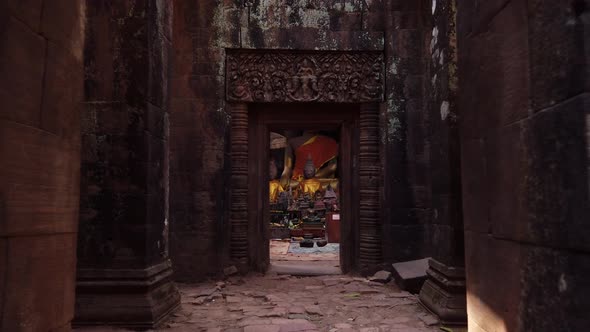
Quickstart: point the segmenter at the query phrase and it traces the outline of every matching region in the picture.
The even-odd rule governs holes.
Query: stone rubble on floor
[[[370,281],[385,283],[386,283],[390,281],[392,276],[392,273],[388,271],[382,271],[384,270],[376,272],[372,277],[369,278]]]
[[[400,290],[393,282],[384,284],[369,279],[346,276],[300,277],[287,276],[280,279],[275,276],[250,275],[245,277],[234,276],[224,282],[213,282],[194,285],[179,285],[182,295],[182,307],[165,326],[157,331],[175,332],[192,331],[217,332],[358,332],[417,332],[438,331],[438,320],[422,308],[416,296]],[[382,275],[380,280],[386,280],[387,276]]]

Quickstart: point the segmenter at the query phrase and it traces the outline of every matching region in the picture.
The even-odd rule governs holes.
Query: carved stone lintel
[[[383,98],[384,73],[383,56],[381,52],[300,52],[268,51],[262,52],[258,51],[232,50],[227,52],[226,75],[226,94],[228,101],[253,102],[342,102],[347,103],[370,102],[381,102]]]
[[[423,305],[433,312],[434,314],[438,315],[441,322],[447,324],[466,324],[467,320],[466,305],[466,290],[465,273],[464,268],[455,267],[451,267],[432,259],[429,262],[429,268],[427,271],[428,279],[424,284],[420,292],[419,298]]]

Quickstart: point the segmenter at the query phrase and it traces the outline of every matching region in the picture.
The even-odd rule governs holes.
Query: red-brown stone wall
[[[589,169],[590,92],[588,85],[590,18],[590,1],[563,1],[532,0],[479,1],[459,0],[458,5],[459,107],[462,156],[462,179],[466,256],[468,317],[470,331],[584,331],[590,328],[587,317],[590,265],[590,201]]]
[[[83,84],[84,1],[23,1],[12,0],[0,2],[0,98],[2,105],[0,114],[0,331],[68,331],[73,314],[75,277],[80,155],[80,124],[79,115]]]

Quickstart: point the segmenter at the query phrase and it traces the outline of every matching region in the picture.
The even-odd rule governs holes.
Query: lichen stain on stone
[[[567,280],[566,282],[565,276],[562,272],[558,281],[558,290],[561,294],[562,293],[566,291],[567,291],[568,287]]]
[[[235,31],[239,28],[229,19],[230,15],[227,14],[234,12],[239,10],[236,7],[219,5],[215,8],[213,18],[213,24],[214,32],[215,36],[214,41],[212,46],[223,48],[232,47],[229,37],[233,31]]]
[[[259,27],[263,30],[267,30],[273,28],[288,27],[297,26],[322,29],[329,25],[329,10],[331,6],[324,1],[317,1],[315,6],[308,6],[309,0],[295,0],[290,3],[286,4],[282,1],[278,0],[261,0],[252,7],[251,16],[251,20],[257,21]]]
[[[430,46],[431,53],[433,53],[438,42],[438,33],[439,35],[438,27],[435,26],[432,31],[432,34]]]
[[[450,113],[450,105],[448,101],[443,101],[440,108],[441,120],[446,120]]]
[[[325,0],[293,0],[286,3],[284,0],[262,0],[255,2],[251,12],[251,20],[256,20],[261,29],[266,30],[273,28],[288,27],[296,26],[310,28],[324,29],[328,28],[330,20],[330,12],[337,11],[348,13],[362,11],[364,5],[361,1],[355,0],[333,0],[329,1]],[[366,6],[371,6],[373,1],[369,0],[365,0]]]
[[[457,61],[458,63],[457,47],[456,26],[457,14],[456,1],[451,1],[451,4],[449,14],[449,31],[448,40],[449,38],[448,54],[449,88],[455,94],[458,90],[458,84]]]
[[[399,71],[398,70],[398,66],[396,58],[390,57],[389,62],[388,60],[389,65],[387,70],[390,75],[397,75]]]
[[[386,120],[387,142],[391,143],[397,140],[401,140],[401,135],[398,135],[401,133],[402,127],[401,121],[399,117],[400,109],[400,104],[396,103],[395,98],[393,92],[391,92],[388,97],[386,102],[387,106],[386,111]]]
[[[357,13],[368,10],[375,1],[366,0],[259,0],[246,7],[235,3],[227,5],[219,4],[216,10],[214,21],[214,25],[220,32],[221,37],[216,40],[215,46],[224,47],[265,48],[279,48],[292,49],[301,48],[299,41],[295,43],[286,42],[283,33],[293,28],[305,30],[293,30],[298,39],[300,34],[309,34],[313,42],[307,43],[309,48],[320,50],[348,50],[350,46],[343,45],[342,35],[333,32],[330,28],[331,20],[347,13]],[[383,37],[378,38],[371,34],[360,31],[360,35],[355,35],[355,44],[363,44],[364,48],[383,49],[384,41]],[[232,40],[228,38],[232,32],[240,31],[240,45],[230,45]],[[240,20],[232,20],[231,14],[235,16],[236,11]]]

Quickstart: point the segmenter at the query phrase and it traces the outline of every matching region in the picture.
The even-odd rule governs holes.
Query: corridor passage
[[[401,332],[440,331],[436,319],[425,311],[418,302],[417,296],[399,290],[392,281],[385,285],[364,279],[347,276],[297,277],[285,275],[253,276],[235,277],[222,282],[213,282],[196,285],[180,285],[182,297],[182,307],[167,324],[163,331],[258,332],[317,331],[348,332],[356,331],[365,332],[376,332],[397,331]]]

